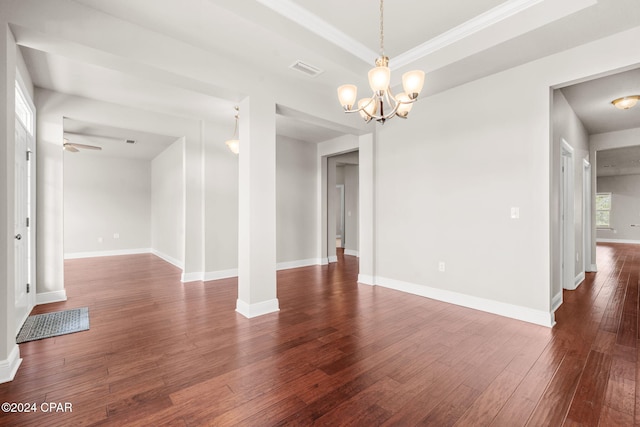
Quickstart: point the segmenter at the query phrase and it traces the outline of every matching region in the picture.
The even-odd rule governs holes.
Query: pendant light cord
[[[233,134],[232,139],[235,139],[237,132],[238,128],[239,114],[239,108],[240,107],[236,106],[233,108],[236,110],[235,119],[234,131]]]
[[[380,57],[384,56],[384,38],[383,11],[383,0],[380,0]]]

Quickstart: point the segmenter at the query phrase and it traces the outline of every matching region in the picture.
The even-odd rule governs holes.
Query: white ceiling
[[[144,160],[150,160],[154,158],[170,145],[179,137],[162,135],[114,127],[102,124],[98,124],[67,118],[63,119],[64,136],[72,143],[97,146],[103,150],[93,150],[81,149],[77,152],[64,152],[69,155],[80,156],[89,155],[139,159]],[[134,140],[135,144],[126,143],[125,140]]]
[[[232,107],[261,83],[284,89],[279,104],[284,105],[295,96],[305,96],[315,103],[303,118],[282,108],[277,123],[277,133],[313,144],[345,133],[362,134],[367,129],[356,116],[344,117],[335,96],[335,87],[351,81],[365,90],[367,72],[378,52],[378,2],[367,0],[242,0],[29,0],[12,2],[12,29],[22,49],[35,84],[53,90],[162,113],[232,124]],[[396,0],[385,2],[385,53],[391,57],[394,84],[398,84],[402,71],[417,68],[427,71],[427,83],[422,97],[640,24],[640,2],[636,0],[459,0]],[[300,59],[325,71],[313,79],[288,67]],[[577,87],[575,97],[584,96]]]
[[[589,135],[634,128],[640,128],[640,106],[627,110],[619,110],[610,103],[615,99],[631,95],[640,95],[640,67],[631,70],[569,86],[561,89],[565,97],[585,126]]]
[[[610,176],[634,174],[640,174],[640,146],[628,147],[597,151],[597,176]]]

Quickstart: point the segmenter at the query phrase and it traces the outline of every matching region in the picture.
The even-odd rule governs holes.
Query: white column
[[[63,109],[51,100],[52,92],[42,92],[36,91],[35,102],[37,113],[36,144],[36,166],[37,170],[36,179],[36,217],[37,221],[36,230],[36,281],[37,285],[36,304],[55,302],[67,300],[64,285],[64,177],[63,169],[64,153],[62,148],[63,132]]]
[[[359,269],[358,282],[370,285],[375,285],[375,145],[374,134],[367,134],[359,137]]]
[[[240,105],[240,119],[239,190],[238,295],[236,311],[249,318],[277,311],[279,307],[276,291],[276,151],[275,101],[267,96],[253,96],[243,100]]]
[[[327,197],[327,181],[328,157],[318,154],[318,222],[317,226],[318,246],[320,257],[320,262],[322,266],[328,264],[327,235],[327,212],[328,208]]]

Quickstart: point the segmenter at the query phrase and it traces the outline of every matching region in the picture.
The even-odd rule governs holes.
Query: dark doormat
[[[80,308],[29,316],[25,322],[16,338],[18,344],[30,341],[38,340],[82,331],[89,329],[88,307]]]

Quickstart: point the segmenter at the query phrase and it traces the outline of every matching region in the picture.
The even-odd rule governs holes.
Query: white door
[[[31,292],[29,283],[30,269],[30,237],[28,225],[29,209],[29,170],[28,159],[29,136],[22,122],[16,118],[15,133],[15,214],[14,226],[15,264],[15,305],[17,334],[33,307],[29,293]]]

